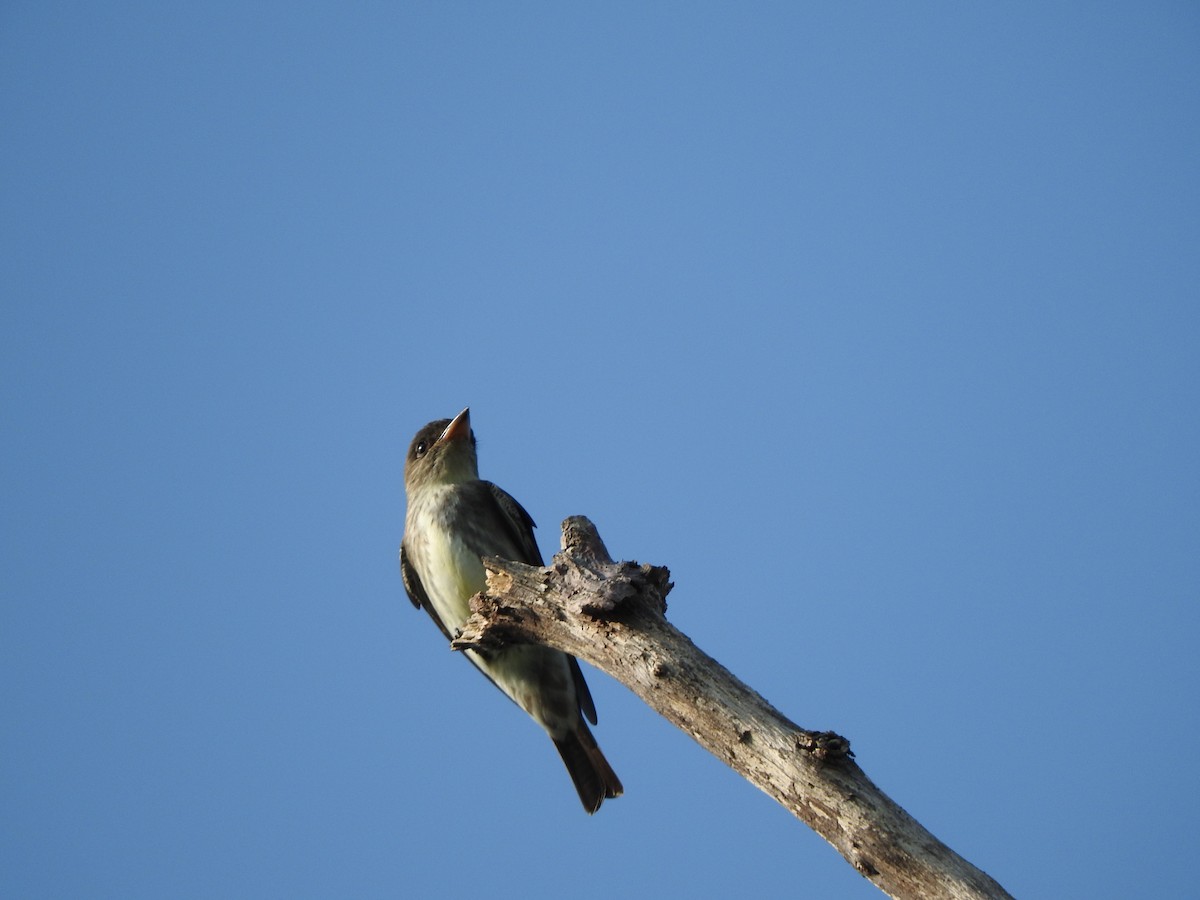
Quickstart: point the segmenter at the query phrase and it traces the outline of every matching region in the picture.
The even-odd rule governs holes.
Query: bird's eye
[[[424,456],[428,449],[428,443],[423,440],[416,445],[415,452],[415,456],[418,458]]]

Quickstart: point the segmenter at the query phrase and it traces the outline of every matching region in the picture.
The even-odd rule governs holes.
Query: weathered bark
[[[1010,898],[997,882],[946,847],[869,780],[850,753],[848,740],[831,732],[812,732],[795,725],[665,620],[665,596],[672,586],[667,568],[612,561],[590,520],[579,516],[563,522],[563,549],[545,569],[488,557],[488,589],[472,598],[472,616],[453,646],[485,649],[530,641],[561,649],[608,673],[749,781],[779,802],[833,845],[850,864],[884,892],[898,898]]]

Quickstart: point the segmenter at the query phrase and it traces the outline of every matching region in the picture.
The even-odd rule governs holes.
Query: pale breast
[[[452,632],[460,628],[469,616],[468,599],[485,586],[485,572],[478,552],[472,552],[463,541],[458,530],[450,528],[447,513],[452,504],[452,487],[430,487],[422,491],[414,504],[410,506],[406,519],[406,544],[411,563],[416,569],[430,602],[441,621]]]
[[[479,555],[470,551],[462,541],[451,537],[443,529],[435,529],[430,533],[421,562],[417,563],[423,583],[430,600],[442,621],[452,632],[461,627],[470,614],[468,601],[471,596],[484,588],[486,580],[485,571]]]

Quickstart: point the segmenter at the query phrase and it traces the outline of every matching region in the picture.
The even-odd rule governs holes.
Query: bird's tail
[[[553,740],[572,779],[585,810],[591,815],[598,810],[605,799],[620,796],[623,792],[622,785],[598,746],[586,723],[580,716],[575,730],[560,739]]]

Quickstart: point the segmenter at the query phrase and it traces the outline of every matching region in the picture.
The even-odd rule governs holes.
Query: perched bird
[[[452,641],[470,614],[468,599],[485,587],[485,571],[480,557],[493,556],[537,566],[544,564],[533,535],[534,521],[521,505],[497,485],[479,479],[475,440],[467,408],[456,417],[431,422],[415,434],[405,462],[406,520],[400,551],[401,572],[408,596],[416,607],[424,608],[447,639]],[[624,789],[597,744],[583,717],[596,724],[595,706],[576,659],[560,651],[536,645],[521,645],[488,652],[465,650],[466,657],[548,733],[567,768],[586,811],[594,814],[605,799],[619,796]]]

